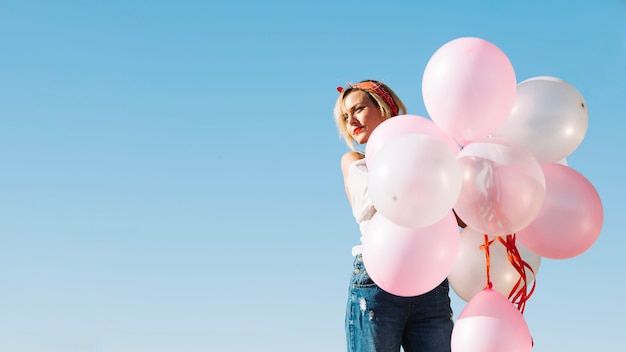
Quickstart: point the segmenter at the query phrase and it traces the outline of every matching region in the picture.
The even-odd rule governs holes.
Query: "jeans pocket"
[[[375,287],[376,285],[371,278],[368,273],[365,269],[363,264],[361,261],[357,261],[354,266],[354,270],[353,271],[351,280],[351,284],[353,288],[360,288]]]

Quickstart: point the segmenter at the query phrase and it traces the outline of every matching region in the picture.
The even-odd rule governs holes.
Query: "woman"
[[[397,352],[402,348],[407,352],[449,352],[453,325],[449,294],[449,288],[447,279],[430,292],[415,297],[401,297],[386,292],[379,288],[371,279],[364,268],[360,246],[354,246],[352,252],[355,257],[353,270],[351,277],[346,315],[346,332],[348,351]],[[346,141],[351,150],[342,157],[341,164],[347,196],[351,204],[354,216],[363,234],[368,222],[376,211],[367,193],[367,169],[363,153],[354,151],[354,143],[365,144],[377,126],[387,119],[407,112],[405,106],[395,93],[384,83],[372,80],[366,80],[345,88],[337,88],[340,93],[335,106],[334,113],[340,134]]]

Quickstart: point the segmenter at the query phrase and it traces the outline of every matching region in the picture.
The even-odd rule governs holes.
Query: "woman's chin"
[[[368,140],[368,136],[356,136],[358,137],[354,138],[357,143],[358,144],[363,145],[361,144],[366,144]]]

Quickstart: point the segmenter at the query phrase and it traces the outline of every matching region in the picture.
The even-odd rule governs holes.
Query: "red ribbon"
[[[485,233],[484,238],[485,243],[479,247],[481,250],[485,250],[486,266],[486,272],[487,284],[485,288],[483,289],[487,289],[487,288],[491,289],[492,287],[492,283],[490,280],[490,255],[489,246],[495,241],[489,241],[488,239],[488,235],[486,234]]]
[[[512,234],[506,235],[504,239],[500,236],[495,236],[494,240],[489,241],[487,233],[484,235],[485,243],[479,247],[481,250],[485,250],[487,281],[487,286],[484,288],[492,288],[492,283],[490,280],[490,258],[489,247],[493,242],[498,241],[506,248],[507,254],[507,259],[520,275],[520,277],[510,292],[508,297],[521,313],[524,313],[526,303],[533,293],[536,285],[536,277],[534,271],[530,265],[523,260],[515,243],[516,234]],[[528,278],[525,271],[528,270],[533,274],[534,279],[529,292],[528,290]]]

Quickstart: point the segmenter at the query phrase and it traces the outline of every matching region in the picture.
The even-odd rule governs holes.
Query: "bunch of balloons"
[[[542,257],[558,259],[572,258],[589,249],[599,236],[603,221],[603,208],[597,191],[583,175],[567,165],[566,159],[581,143],[587,131],[588,113],[584,98],[571,84],[557,77],[539,76],[518,82],[511,62],[497,46],[481,38],[463,37],[448,42],[436,51],[426,66],[422,83],[423,99],[430,118],[414,115],[402,115],[386,120],[372,134],[365,149],[366,161],[369,171],[369,194],[378,212],[372,219],[363,238],[363,259],[370,276],[383,289],[398,296],[412,296],[429,292],[448,277],[452,288],[468,304],[459,316],[452,335],[453,352],[531,351],[532,338],[519,306],[515,307],[510,297],[528,297],[526,291],[537,275]],[[467,225],[459,234],[456,215]]]

